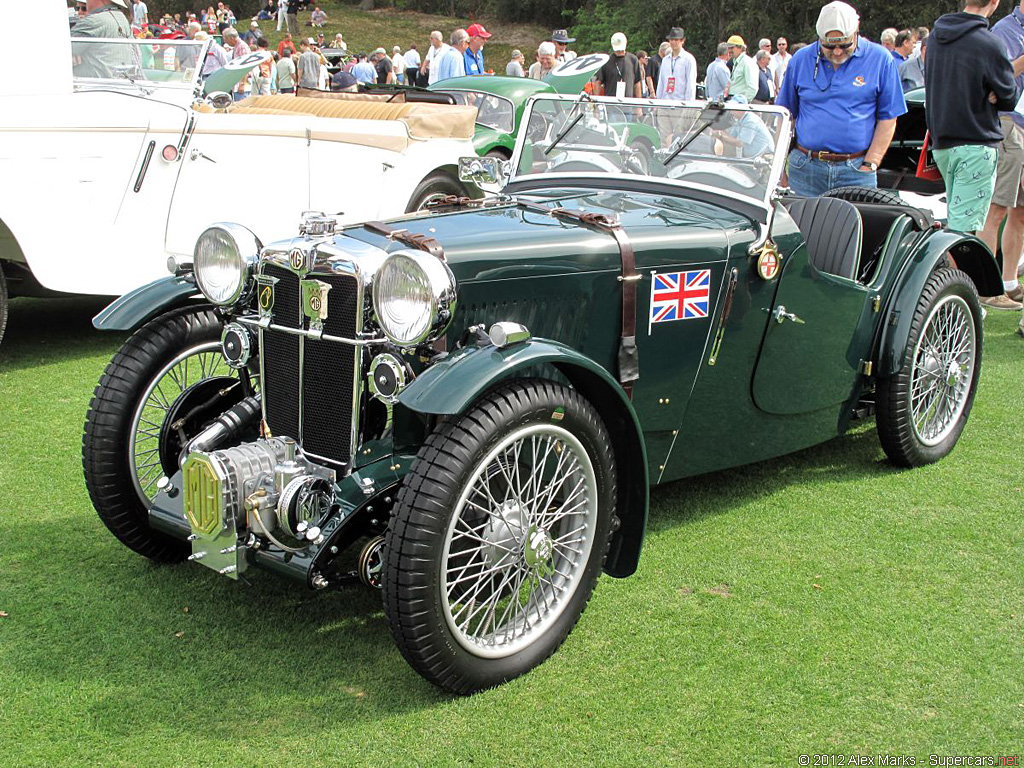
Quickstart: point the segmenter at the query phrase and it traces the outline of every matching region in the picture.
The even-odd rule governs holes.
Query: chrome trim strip
[[[300,329],[281,326],[274,323],[263,323],[249,316],[243,316],[234,319],[240,324],[260,330],[260,334],[265,329],[313,339],[334,342],[359,347],[363,347],[389,343],[384,336],[356,340],[321,333],[317,331]],[[362,290],[358,289],[357,296],[361,299]],[[357,327],[361,327],[362,323],[360,318]],[[262,334],[260,339],[262,344]]]

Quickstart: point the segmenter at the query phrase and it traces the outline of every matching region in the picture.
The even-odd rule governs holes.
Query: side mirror
[[[496,157],[461,157],[459,161],[459,177],[461,181],[472,183],[482,187],[500,185],[510,173],[510,162]]]

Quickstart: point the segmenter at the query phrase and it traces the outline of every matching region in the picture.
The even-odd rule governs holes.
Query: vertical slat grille
[[[355,363],[358,351],[356,347],[329,342],[306,339],[304,353],[303,404],[303,449],[316,455],[342,462],[349,462],[352,436]],[[357,322],[356,282],[352,277],[340,275],[318,275],[309,275],[332,286],[328,296],[328,315],[324,324],[324,332],[329,335],[354,338]]]
[[[300,438],[304,451],[345,464],[351,459],[356,367],[359,348],[350,345],[306,338],[268,329],[263,332],[263,364],[265,373],[266,417],[272,433]],[[332,286],[328,296],[328,315],[324,324],[324,334],[353,339],[358,329],[357,283],[352,276],[332,274],[308,274],[307,278],[323,281]],[[273,323],[292,328],[304,327],[301,313],[299,279],[291,270],[267,263],[263,272],[276,278]],[[301,430],[299,400],[300,391],[302,396]],[[300,344],[302,348],[302,368],[300,376]]]
[[[297,438],[299,434],[299,354],[300,338],[283,332],[267,330],[263,334],[263,347],[261,351],[265,375],[262,384],[265,392],[266,418],[271,431],[275,435],[283,435]],[[273,320],[276,324],[292,328],[300,327],[299,285],[298,277],[288,270],[274,265],[266,265],[263,273],[279,280],[274,286]]]

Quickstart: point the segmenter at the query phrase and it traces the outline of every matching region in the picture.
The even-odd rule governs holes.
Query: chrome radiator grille
[[[268,328],[260,330],[261,362],[263,374],[264,414],[273,435],[296,437],[306,453],[335,462],[349,463],[354,449],[361,347],[314,339]],[[319,280],[331,286],[328,296],[328,315],[324,322],[323,333],[332,336],[355,338],[359,328],[359,299],[356,279],[351,275],[327,273],[309,273],[305,278]],[[274,285],[273,324],[302,330],[308,327],[308,320],[302,315],[300,277],[287,268],[274,264],[264,263],[262,273],[278,280]]]

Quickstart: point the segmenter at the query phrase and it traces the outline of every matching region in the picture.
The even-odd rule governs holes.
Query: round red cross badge
[[[780,264],[778,254],[775,249],[765,248],[760,255],[758,261],[757,266],[760,277],[765,280],[771,280],[778,274]]]

